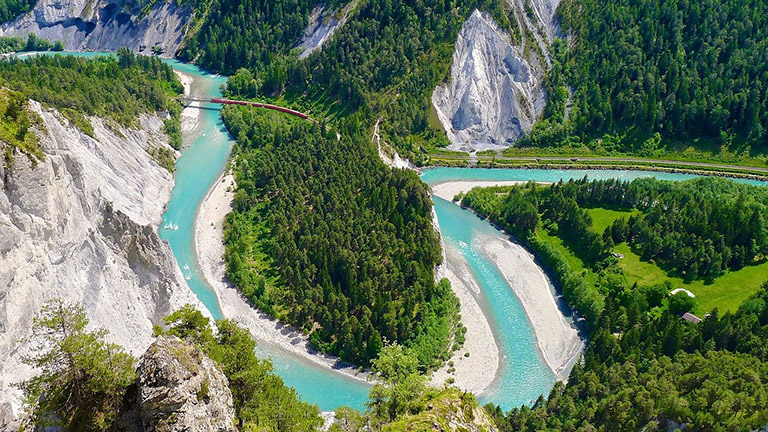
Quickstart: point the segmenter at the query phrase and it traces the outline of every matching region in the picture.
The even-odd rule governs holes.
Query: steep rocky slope
[[[340,10],[333,10],[324,5],[315,6],[310,15],[309,23],[301,40],[298,46],[302,51],[299,56],[300,59],[305,59],[313,52],[321,48],[324,43],[333,37],[334,32],[346,22],[351,12],[357,4],[359,0],[352,0]]]
[[[160,336],[147,350],[141,359],[139,367],[138,397],[136,407],[144,432],[206,431],[234,432],[234,406],[231,392],[228,386],[228,380],[211,359],[206,356],[199,350],[174,337]]]
[[[124,47],[147,52],[156,46],[162,47],[165,55],[172,56],[180,45],[186,32],[186,26],[192,14],[191,9],[185,6],[177,6],[176,2],[159,1],[142,19],[136,18],[142,13],[137,7],[129,8],[121,0],[39,0],[33,10],[0,27],[0,36],[26,35],[30,33],[54,41],[61,40],[67,50],[96,50],[115,51],[119,48]]]
[[[172,187],[172,175],[157,164],[147,152],[148,147],[167,146],[161,119],[156,116],[141,117],[141,130],[110,130],[100,119],[92,119],[96,138],[91,138],[74,127],[60,114],[31,101],[32,108],[41,116],[44,132],[38,132],[45,159],[34,164],[26,156],[17,155],[11,166],[0,163],[0,423],[18,413],[19,393],[11,384],[29,377],[32,371],[19,361],[26,348],[20,340],[27,336],[32,319],[46,299],[54,296],[83,304],[93,326],[110,330],[109,340],[124,346],[135,355],[141,354],[151,341],[152,325],[161,323],[162,318],[183,304],[197,302],[183,280],[168,245],[157,236],[156,229]]]
[[[546,102],[546,93],[543,87],[543,79],[549,61],[547,49],[552,39],[559,31],[553,19],[559,0],[508,0],[512,12],[513,22],[518,28],[518,43],[514,43],[508,32],[500,28],[490,15],[476,10],[463,25],[456,42],[449,82],[436,88],[431,99],[451,143],[450,149],[465,151],[507,147],[529,131],[542,112]]]

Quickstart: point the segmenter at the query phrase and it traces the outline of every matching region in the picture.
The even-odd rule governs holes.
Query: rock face
[[[543,87],[543,78],[549,61],[547,49],[549,43],[558,31],[553,17],[559,0],[530,0],[532,14],[525,13],[526,7],[523,0],[508,0],[514,12],[522,42],[514,46],[508,33],[502,30],[489,15],[476,10],[463,25],[456,42],[449,82],[436,88],[432,96],[432,101],[438,116],[451,142],[449,149],[466,151],[504,148],[511,145],[530,130],[542,112],[546,102],[546,93]]]
[[[152,324],[161,324],[164,316],[186,303],[199,304],[184,282],[169,246],[155,234],[173,184],[172,175],[153,160],[146,150],[153,146],[167,146],[161,119],[155,116],[141,118],[141,130],[112,131],[100,120],[92,118],[96,139],[85,135],[57,112],[42,109],[39,103],[31,102],[32,108],[40,115],[45,132],[37,133],[46,158],[34,164],[25,156],[18,154],[10,168],[0,161],[0,425],[18,415],[20,394],[11,384],[30,377],[33,371],[19,361],[27,347],[19,341],[28,335],[33,318],[48,298],[57,297],[84,305],[92,327],[108,329],[108,339],[123,346],[138,357],[152,341]]]
[[[305,59],[313,52],[321,48],[326,41],[330,40],[336,30],[346,22],[350,13],[356,5],[359,0],[353,0],[340,10],[328,10],[325,5],[318,5],[312,11],[309,18],[309,23],[302,38],[297,47],[303,49],[298,58]]]
[[[209,358],[193,347],[184,343],[179,338],[160,336],[148,349],[141,360],[139,370],[138,407],[144,432],[174,432],[178,431],[221,432],[235,431],[233,401],[226,377]]]
[[[125,2],[117,0],[39,0],[34,9],[13,21],[0,26],[0,36],[24,36],[30,33],[54,41],[61,40],[67,50],[95,50],[114,51],[122,47],[148,52],[155,46],[162,47],[164,56],[172,56],[182,42],[192,13],[189,7],[176,5],[173,1],[160,1],[141,19],[136,18],[142,12],[136,8],[128,9]]]

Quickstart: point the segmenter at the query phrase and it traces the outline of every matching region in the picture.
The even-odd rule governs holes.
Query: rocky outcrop
[[[351,12],[357,4],[358,0],[352,0],[346,6],[339,10],[332,10],[327,8],[327,5],[323,4],[314,7],[309,18],[309,22],[304,35],[297,46],[302,50],[298,57],[304,59],[313,52],[321,48],[326,41],[330,40],[336,30],[342,26],[347,20]]]
[[[27,346],[19,342],[29,334],[32,319],[48,298],[57,297],[84,305],[92,327],[108,329],[110,341],[120,344],[138,357],[152,341],[152,324],[161,324],[163,317],[186,303],[197,304],[197,300],[187,287],[169,247],[156,233],[173,184],[172,175],[147,154],[150,147],[167,145],[162,129],[162,118],[147,115],[140,120],[141,128],[112,130],[99,119],[92,119],[96,139],[84,134],[56,111],[43,109],[37,102],[30,102],[31,107],[41,116],[42,126],[38,134],[45,159],[34,163],[25,156],[17,155],[10,167],[0,161],[0,423],[19,414],[20,392],[11,384],[30,377],[33,371],[20,362]]]
[[[138,410],[144,432],[174,432],[178,431],[219,432],[235,431],[233,401],[226,377],[211,360],[197,349],[174,337],[160,336],[148,349],[141,359],[139,368],[138,403]]]
[[[498,429],[483,407],[478,406],[472,393],[463,392],[455,388],[449,388],[427,401],[425,410],[415,415],[402,415],[394,422],[383,427],[383,432],[406,431],[464,432],[498,432]],[[343,422],[336,421],[342,431],[348,431]]]
[[[124,47],[149,53],[154,46],[162,47],[164,56],[173,56],[182,42],[192,13],[188,6],[178,6],[175,1],[158,1],[146,15],[139,19],[141,12],[136,5],[130,9],[125,2],[118,0],[39,0],[32,10],[13,21],[0,26],[0,36],[24,36],[30,33],[54,41],[62,41],[67,50],[92,50],[115,51],[119,48]]]
[[[553,16],[560,0],[508,0],[514,13],[520,41],[514,43],[508,33],[500,28],[488,14],[476,10],[465,22],[457,38],[449,81],[435,89],[431,99],[451,144],[449,149],[466,151],[504,148],[511,145],[530,130],[543,111],[546,101],[546,93],[543,87],[543,79],[549,60],[547,49],[550,41],[559,32]]]

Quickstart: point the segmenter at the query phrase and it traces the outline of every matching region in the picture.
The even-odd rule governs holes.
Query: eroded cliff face
[[[475,10],[463,25],[456,42],[449,82],[437,87],[431,97],[438,116],[451,142],[450,149],[465,151],[506,148],[511,145],[530,130],[543,111],[546,101],[546,93],[543,87],[543,79],[549,63],[548,46],[559,30],[553,16],[560,0],[508,0],[514,25],[518,27],[518,42],[514,43],[509,33],[499,27],[488,14]]]
[[[33,318],[48,298],[57,297],[84,305],[93,328],[105,328],[110,332],[108,339],[125,347],[135,355],[140,356],[151,342],[153,324],[161,324],[163,317],[184,304],[199,304],[186,285],[168,245],[159,238],[156,231],[173,185],[173,176],[155,162],[147,151],[150,147],[167,146],[160,117],[143,116],[140,129],[112,131],[100,119],[92,119],[96,138],[89,137],[73,126],[58,112],[44,109],[35,101],[30,105],[41,117],[45,132],[37,132],[46,158],[34,164],[24,155],[16,155],[11,168],[0,162],[0,424],[18,415],[20,393],[11,385],[32,375],[33,371],[20,361],[27,347],[21,340],[28,335]]]
[[[177,6],[175,1],[160,1],[141,19],[137,18],[141,12],[137,7],[127,6],[125,1],[117,0],[39,0],[33,10],[0,27],[0,36],[24,36],[30,33],[54,41],[63,41],[66,50],[92,50],[115,51],[119,48],[126,47],[136,51],[150,52],[153,47],[161,46],[164,56],[173,56],[183,40],[192,12],[188,6]]]

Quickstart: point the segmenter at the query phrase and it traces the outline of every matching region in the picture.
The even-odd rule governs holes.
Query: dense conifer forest
[[[0,0],[0,23],[10,21],[32,9],[37,1],[35,0]]]
[[[610,150],[638,150],[634,147],[659,145],[658,141],[648,140],[655,132],[668,139],[685,141],[701,138],[717,139],[722,145],[737,141],[749,143],[757,150],[764,151],[768,127],[768,6],[764,1],[621,0],[564,0],[559,10],[563,31],[572,36],[569,49],[555,50],[555,62],[549,78],[551,96],[548,120],[538,125],[525,143],[540,146],[576,145],[591,142],[590,146],[620,146]],[[565,121],[569,88],[572,92],[573,107]],[[614,136],[602,144],[591,140],[604,135]]]
[[[344,360],[365,365],[377,356],[385,341],[402,343],[414,349],[423,369],[435,366],[451,352],[453,334],[458,328],[458,302],[446,281],[434,282],[434,268],[441,260],[439,239],[431,221],[432,204],[426,187],[413,171],[393,169],[383,166],[367,136],[342,122],[340,134],[322,124],[287,120],[278,114],[263,114],[253,110],[228,108],[223,111],[225,123],[238,142],[234,165],[237,184],[233,212],[228,216],[225,228],[226,256],[229,278],[261,309],[311,332],[311,340],[318,349],[339,355]]]
[[[557,383],[547,399],[541,398],[531,407],[522,407],[505,414],[492,406],[501,431],[556,431],[571,430],[626,431],[679,429],[685,423],[685,430],[699,431],[757,430],[768,423],[768,290],[765,284],[759,294],[745,302],[735,314],[720,315],[715,311],[699,325],[688,324],[667,311],[658,316],[650,313],[640,297],[638,313],[618,331],[611,328],[614,324],[606,315],[594,333],[584,360],[574,367],[567,384]],[[616,297],[609,303],[627,302]]]
[[[254,0],[212,0],[208,2],[199,2],[202,16],[199,30],[185,41],[185,47],[179,52],[182,59],[194,60],[204,68],[230,75],[242,67],[250,68],[261,71],[268,70],[274,61],[276,68],[285,67],[283,58],[297,42],[303,34],[308,22],[308,16],[313,6],[319,2],[312,0],[290,0],[286,1]]]

